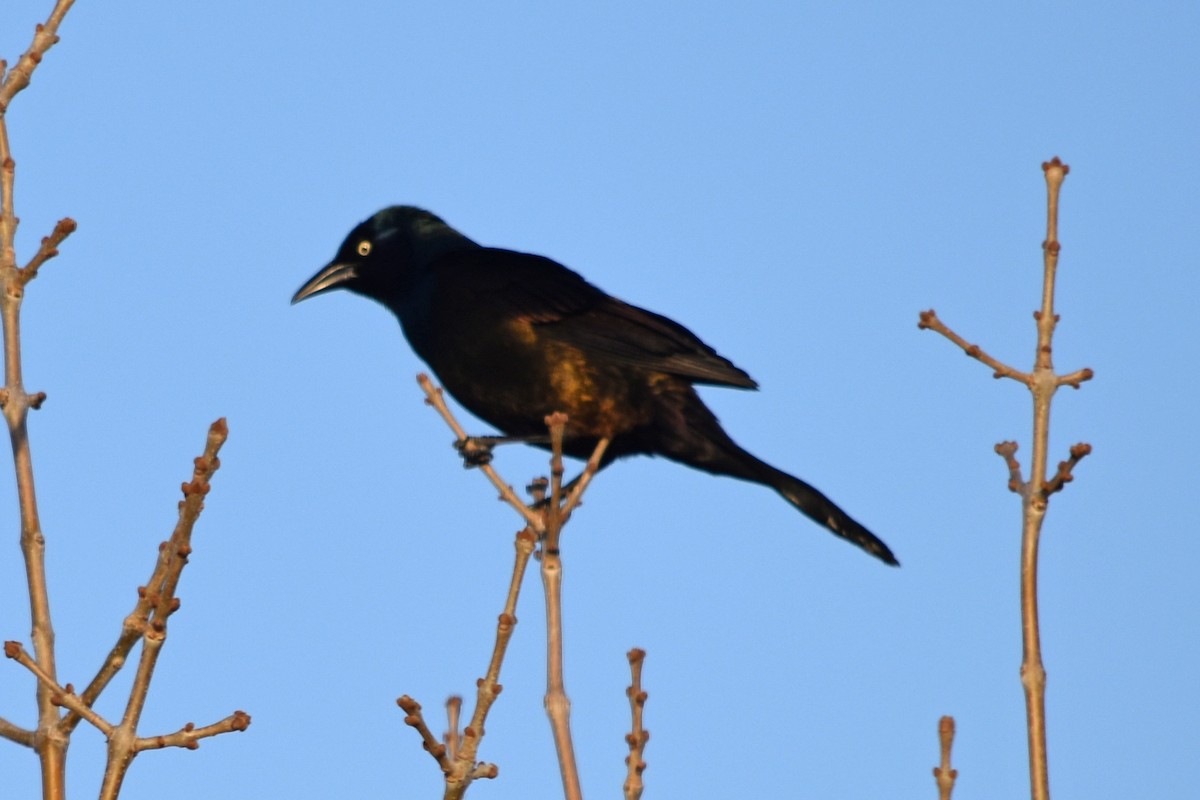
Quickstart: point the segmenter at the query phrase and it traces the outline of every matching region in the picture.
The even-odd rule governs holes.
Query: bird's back
[[[548,258],[495,248],[473,248],[444,254],[428,265],[411,313],[399,315],[411,344],[449,390],[466,408],[507,433],[530,434],[544,430],[543,416],[552,411],[564,411],[573,419],[573,426],[600,435],[617,433],[652,421],[655,392],[667,384],[713,383],[749,388],[756,385],[747,375],[685,328],[664,317],[614,299],[571,270]]]

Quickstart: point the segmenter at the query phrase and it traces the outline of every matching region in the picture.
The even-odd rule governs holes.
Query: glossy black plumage
[[[678,323],[607,295],[564,266],[540,256],[480,246],[425,210],[397,205],[383,210],[355,228],[343,242],[335,258],[296,292],[292,303],[341,287],[378,301],[397,315],[406,338],[454,398],[473,413],[510,437],[545,434],[544,416],[556,410],[569,415],[565,453],[587,458],[600,437],[612,438],[603,465],[625,455],[660,455],[696,468],[767,485],[815,521],[887,563],[898,563],[886,545],[812,486],[757,459],[733,442],[693,389],[696,383],[756,389],[754,380]]]

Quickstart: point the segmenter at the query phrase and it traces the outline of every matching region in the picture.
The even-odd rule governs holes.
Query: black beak
[[[339,288],[352,281],[357,277],[357,272],[354,264],[339,263],[335,261],[324,267],[305,283],[294,295],[291,301],[293,305],[312,296]]]

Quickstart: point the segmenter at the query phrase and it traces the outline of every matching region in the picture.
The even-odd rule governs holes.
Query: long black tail
[[[647,452],[657,452],[679,462],[714,474],[730,476],[763,484],[773,489],[809,518],[889,565],[899,566],[899,562],[887,545],[813,486],[760,460],[736,444],[721,427],[716,418],[693,391],[672,395],[673,403],[664,403],[658,408],[663,415],[655,432],[654,446],[647,448]]]
[[[748,479],[768,485],[808,517],[837,535],[856,545],[889,565],[899,566],[899,562],[886,544],[817,489],[797,478],[762,462],[747,453],[745,454],[759,465],[759,475]]]

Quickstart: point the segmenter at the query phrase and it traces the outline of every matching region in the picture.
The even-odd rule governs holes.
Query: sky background
[[[1013,798],[1028,792],[1018,602],[1019,507],[993,444],[1015,438],[1029,466],[1030,396],[915,324],[930,306],[964,336],[1022,370],[1032,364],[1046,212],[1041,162],[1057,154],[1072,167],[1063,192],[1056,367],[1095,369],[1095,381],[1055,398],[1050,462],[1081,440],[1095,447],[1048,513],[1040,568],[1052,791],[1061,797],[1187,797],[1199,783],[1200,625],[1196,395],[1200,156],[1200,10],[1192,3],[618,3],[173,2],[78,3],[27,91],[9,108],[22,264],[62,215],[80,227],[29,289],[23,312],[26,386],[50,396],[30,421],[62,681],[85,685],[112,643],[176,518],[176,502],[212,419],[228,417],[230,431],[140,730],[154,735],[248,710],[253,726],[187,750],[144,753],[131,768],[122,797],[439,797],[441,777],[392,701],[404,692],[422,701],[438,731],[445,696],[472,691],[488,660],[519,522],[481,475],[463,469],[413,380],[421,365],[384,309],[343,292],[289,308],[288,300],[360,220],[393,203],[424,205],[479,242],[552,256],[617,296],[679,320],[761,382],[760,393],[705,388],[702,396],[746,449],[818,486],[889,543],[904,565],[890,570],[805,520],[769,490],[647,458],[621,463],[600,475],[565,535],[567,680],[585,795],[619,797],[628,726],[626,650],[646,648],[647,798],[933,798],[939,716],[957,717],[958,799]],[[531,572],[481,757],[500,765],[500,780],[472,788],[471,798],[561,797],[545,713],[542,589]],[[0,638],[30,642],[13,477],[0,472]],[[82,725],[70,745],[70,796],[94,796],[102,773],[103,737]],[[0,56],[16,61],[50,0],[6,0],[0,8]],[[39,776],[33,753],[0,741],[4,797],[36,797]],[[32,677],[0,662],[0,716],[33,725]],[[495,464],[517,486],[546,470],[543,452],[510,447]],[[118,717],[127,674],[97,706]]]

